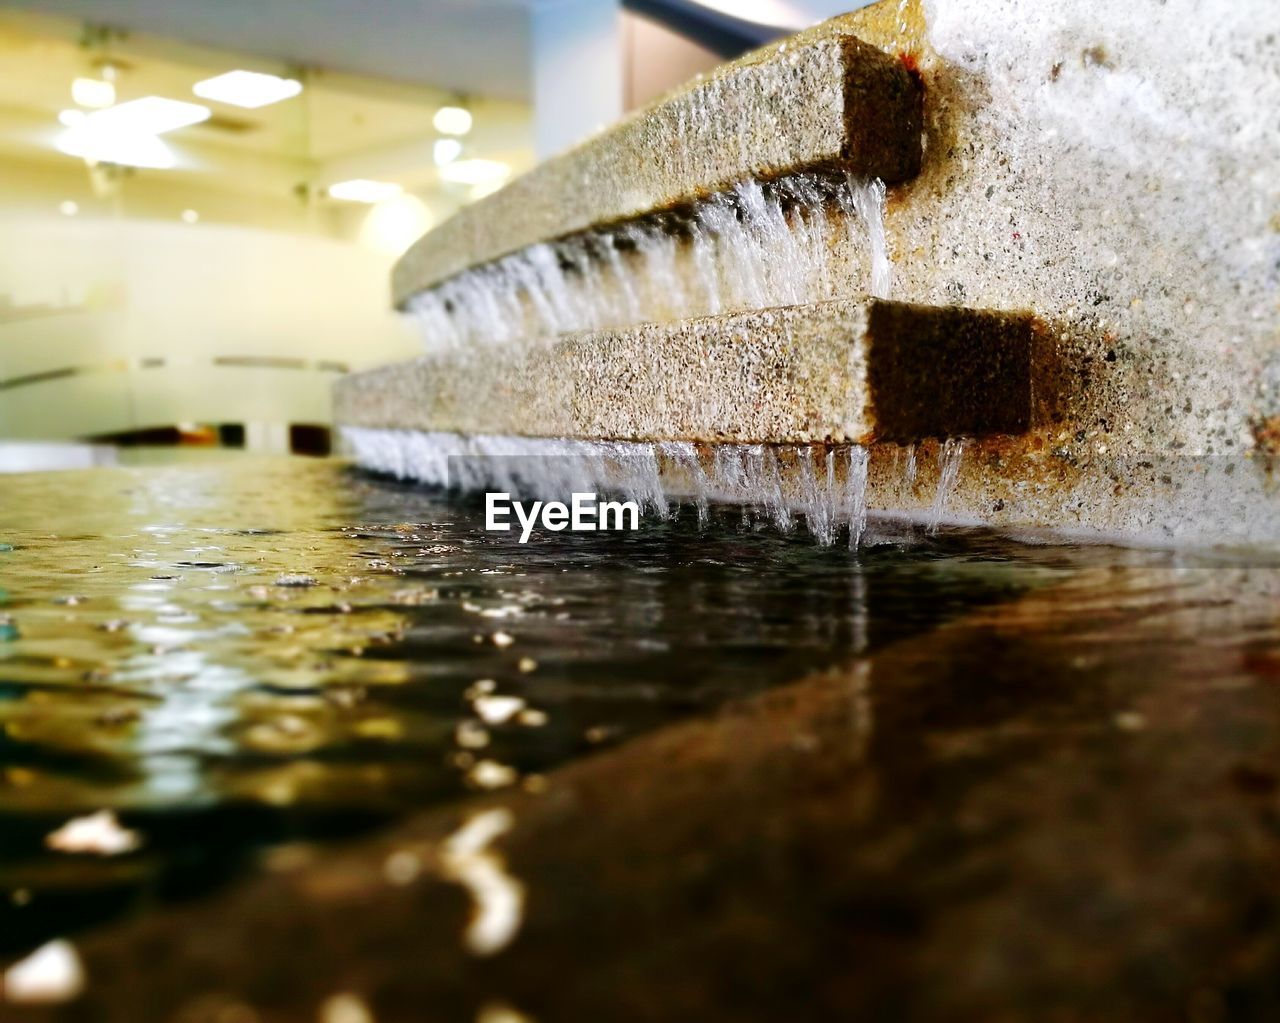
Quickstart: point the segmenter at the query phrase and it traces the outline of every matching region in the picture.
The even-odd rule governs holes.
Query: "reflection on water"
[[[199,465],[89,471],[7,478],[0,504],[0,947],[12,951],[106,914],[206,888],[240,867],[249,852],[299,836],[344,835],[407,810],[479,789],[539,785],[541,773],[577,755],[911,634],[968,608],[1056,579],[1098,553],[1018,546],[983,536],[890,537],[856,554],[743,524],[729,511],[700,531],[694,509],[631,534],[547,535],[520,546],[511,534],[485,534],[481,508],[452,505],[429,492],[358,475],[337,463],[247,459]],[[48,849],[48,837],[74,818],[109,809],[144,843],[135,854],[100,857]]]

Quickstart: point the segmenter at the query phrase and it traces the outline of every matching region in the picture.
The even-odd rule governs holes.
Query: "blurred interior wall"
[[[531,39],[536,153],[540,160],[571,147],[618,118],[623,110],[623,65],[621,61],[621,12],[618,0],[546,0],[531,6]]]
[[[59,439],[117,433],[182,422],[329,422],[331,383],[342,370],[411,357],[419,348],[408,325],[390,310],[387,279],[389,260],[360,247],[319,236],[241,226],[57,214],[0,217],[0,437]]]
[[[623,56],[624,94],[624,109],[629,111],[644,106],[679,85],[716,66],[721,60],[715,53],[665,26],[645,17],[627,11],[622,14],[621,44]]]
[[[654,18],[623,9],[617,0],[547,0],[532,6],[531,35],[536,146],[539,159],[545,159],[588,138],[629,111],[643,106],[723,62],[714,51]],[[782,34],[864,5],[867,0],[799,0],[795,2],[737,6],[726,1],[709,5],[710,10],[739,18],[768,13],[785,27],[767,27],[763,35]]]

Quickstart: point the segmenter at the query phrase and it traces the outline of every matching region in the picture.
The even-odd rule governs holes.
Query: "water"
[[[343,427],[343,439],[362,467],[402,479],[469,492],[504,491],[519,499],[563,499],[575,491],[616,495],[636,502],[642,510],[663,519],[674,501],[692,500],[703,524],[712,501],[740,506],[746,521],[765,520],[782,532],[791,532],[799,519],[816,542],[827,547],[844,535],[855,549],[866,527],[868,451],[860,445],[695,444],[691,442],[640,442],[461,434]],[[935,531],[946,515],[947,501],[957,485],[965,443],[953,438],[939,448],[939,483],[927,522]],[[909,447],[904,475],[909,486],[915,479],[915,446]],[[789,482],[792,468],[798,470],[799,488]]]
[[[1089,553],[1019,546],[984,535],[888,533],[855,511],[860,550],[821,548],[802,535],[703,501],[670,507],[635,534],[543,535],[520,547],[511,534],[485,533],[481,507],[432,490],[366,477],[335,462],[242,459],[219,463],[7,477],[0,516],[0,945],[13,952],[97,920],[207,890],[243,870],[267,849],[361,832],[402,813],[492,787],[531,786],[562,762],[929,628],[953,615],[1061,578]],[[106,809],[142,839],[140,852],[108,858],[47,849],[46,838],[71,819]],[[812,529],[833,530],[829,509],[857,505],[835,482],[837,452],[805,452]],[[770,451],[746,448],[719,451],[715,487],[768,475]],[[854,451],[851,479],[866,466]],[[691,454],[668,445],[664,458]]]
[[[863,293],[887,299],[891,290],[891,268],[884,226],[885,187],[882,182],[797,175],[766,184],[750,179],[699,202],[688,213],[655,215],[618,227],[587,232],[558,242],[536,244],[514,254],[467,271],[411,299],[408,305],[428,352],[451,352],[478,346],[516,344],[570,332],[817,301]],[[864,262],[861,278],[846,269],[850,252]]]
[[[962,438],[949,438],[941,446],[938,453],[939,470],[935,496],[930,511],[928,523],[929,529],[936,531],[945,516],[947,503],[958,482],[966,441]],[[909,464],[908,471],[910,478],[914,479],[914,465]]]

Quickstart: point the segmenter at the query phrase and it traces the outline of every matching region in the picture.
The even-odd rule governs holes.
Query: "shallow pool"
[[[880,526],[860,551],[817,547],[800,529],[789,536],[721,509],[704,526],[690,507],[632,533],[540,536],[523,546],[511,534],[485,533],[479,504],[364,475],[339,462],[243,458],[204,463],[8,476],[0,500],[0,887],[0,949],[15,951],[86,923],[209,889],[233,875],[266,846],[303,838],[346,838],[411,810],[485,789],[538,786],[545,771],[654,728],[885,646],[967,612],[1067,578],[1088,565],[1174,563],[1173,555],[1017,544],[983,533],[924,534]],[[71,818],[110,808],[145,842],[139,852],[119,858],[69,854],[45,847],[47,837]]]

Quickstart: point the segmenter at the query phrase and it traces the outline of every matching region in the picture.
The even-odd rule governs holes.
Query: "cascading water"
[[[429,352],[448,352],[478,346],[502,345],[574,332],[719,313],[821,301],[864,290],[877,297],[889,297],[891,275],[883,220],[885,188],[882,182],[797,175],[766,184],[751,179],[697,203],[687,215],[664,214],[619,227],[588,232],[561,241],[539,244],[463,273],[411,299],[407,305]],[[842,248],[861,257],[864,267],[862,288],[840,260]]]
[[[862,291],[879,298],[891,297],[892,269],[884,223],[886,189],[882,181],[803,174],[765,184],[751,179],[700,201],[684,214],[667,213],[538,245],[465,272],[411,299],[408,305],[429,352],[445,353],[549,341],[565,333],[735,311],[817,302]],[[867,522],[868,449],[855,445],[823,445],[654,443],[485,436],[348,428],[343,432],[361,465],[400,477],[471,491],[502,489],[517,496],[561,500],[574,490],[623,495],[653,516],[667,517],[672,493],[693,500],[700,523],[707,522],[711,502],[731,502],[789,532],[799,516],[819,543],[829,545],[847,532],[851,548],[860,544]],[[949,440],[939,451],[938,487],[926,522],[936,530],[958,478],[963,442]],[[907,487],[914,487],[917,469],[916,447],[900,449],[898,462]],[[670,491],[663,475],[676,477]]]
[[[960,469],[966,441],[960,438],[951,438],[944,442],[938,451],[938,481],[932,506],[929,513],[928,528],[932,532],[937,530],[945,514],[946,506],[958,483]]]
[[[793,530],[798,517],[820,544],[831,545],[846,533],[851,547],[859,546],[867,526],[868,449],[858,445],[799,445],[658,443],[539,438],[390,430],[344,427],[343,436],[359,462],[367,468],[401,478],[471,492],[500,490],[521,498],[565,500],[573,491],[615,495],[635,501],[646,514],[666,519],[678,499],[692,500],[701,525],[706,523],[712,502],[742,505],[749,521],[758,517],[784,532]],[[943,445],[939,453],[939,481],[928,528],[936,529],[955,486],[964,444],[954,440]]]

